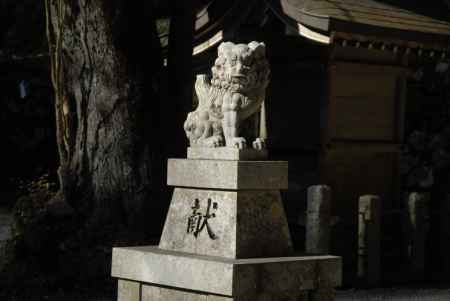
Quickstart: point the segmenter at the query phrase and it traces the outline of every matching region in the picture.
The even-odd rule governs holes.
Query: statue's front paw
[[[266,148],[266,142],[264,138],[257,138],[253,143],[252,145],[254,149],[261,150]]]
[[[219,147],[224,145],[224,141],[223,137],[219,136],[213,136],[208,138],[204,140],[204,145],[208,147]]]
[[[227,147],[231,147],[241,149],[245,149],[246,147],[246,142],[245,138],[241,137],[232,137],[234,138],[230,138],[227,142]]]

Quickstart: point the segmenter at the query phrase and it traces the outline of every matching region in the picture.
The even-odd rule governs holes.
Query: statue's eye
[[[246,67],[250,67],[252,65],[253,61],[251,56],[244,56],[243,58],[242,56],[242,61],[243,65],[248,66]]]

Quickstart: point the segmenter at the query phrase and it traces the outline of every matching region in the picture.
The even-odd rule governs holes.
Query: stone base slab
[[[242,297],[232,297],[207,294],[197,292],[181,290],[142,284],[139,291],[134,287],[122,285],[125,289],[122,294],[126,298],[120,299],[119,297],[119,301],[187,301],[278,301],[282,300],[278,296],[274,296],[269,294],[261,294],[255,297],[250,298]],[[294,293],[289,296],[283,297],[282,301],[307,301],[313,299],[308,299],[309,291],[301,291],[294,294]],[[130,294],[133,297],[139,294],[140,291],[141,299],[129,299]],[[119,291],[121,290],[120,286],[120,282],[128,283],[130,281],[123,280],[119,280]],[[129,292],[130,288],[134,290],[134,294]]]
[[[248,297],[244,296],[234,297],[215,295],[192,291],[169,288],[141,283],[127,280],[119,279],[118,282],[118,301],[281,301],[335,301],[336,292],[334,288],[321,289],[317,290],[305,290],[289,293],[288,295],[280,296],[263,292],[254,296]]]
[[[205,256],[162,250],[153,246],[139,247],[113,248],[112,276],[121,279],[136,282],[147,285],[174,289],[178,291],[189,291],[201,295],[215,295],[228,298],[216,300],[294,300],[291,296],[301,296],[302,292],[310,290],[319,291],[336,287],[341,284],[341,258],[333,256],[304,256],[273,258],[243,259],[228,259],[219,257]],[[277,296],[270,299],[261,299],[260,296]],[[172,301],[181,300],[190,300],[181,298],[167,299]],[[119,293],[119,295],[134,295],[131,293]],[[192,300],[215,300],[216,299],[197,299]]]
[[[208,148],[202,147],[189,147],[187,151],[187,159],[202,159],[225,160],[239,160],[243,161],[264,160],[268,159],[268,153],[266,149],[261,150],[251,149],[242,149],[227,147]]]
[[[221,160],[202,160],[180,159],[168,159],[167,184],[170,186],[200,188],[215,189],[244,190],[279,190],[288,188],[288,162],[284,161],[243,161]]]

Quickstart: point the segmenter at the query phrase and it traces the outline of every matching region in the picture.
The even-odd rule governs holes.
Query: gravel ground
[[[370,290],[360,290],[338,291],[336,301],[385,301],[389,300],[398,301],[450,301],[450,290],[426,289],[374,289]]]
[[[369,290],[358,290],[338,291],[336,301],[386,301],[390,300],[395,301],[450,301],[450,290],[424,289],[419,290],[409,289],[373,289]],[[84,301],[115,301],[115,300],[104,298],[88,298]],[[69,299],[71,298],[63,300],[77,301],[80,299]]]

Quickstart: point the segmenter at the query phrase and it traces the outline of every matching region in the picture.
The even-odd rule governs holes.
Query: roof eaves
[[[271,3],[271,7],[277,7],[276,2],[280,2],[282,4],[279,8],[282,12],[297,22],[324,32],[329,32],[329,16],[318,14],[311,13],[306,10],[304,5],[300,8],[294,6],[289,3],[289,1],[284,0],[278,1],[268,0],[266,1]],[[303,1],[305,3],[307,2]]]

